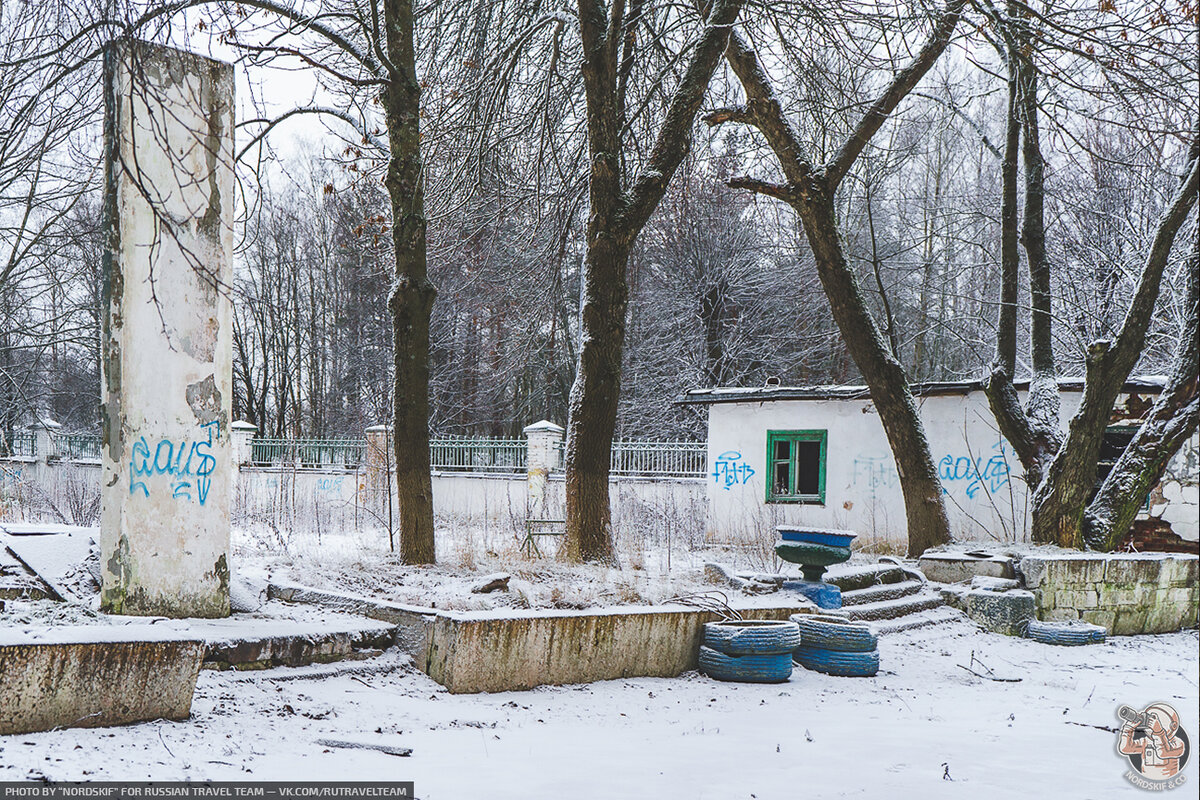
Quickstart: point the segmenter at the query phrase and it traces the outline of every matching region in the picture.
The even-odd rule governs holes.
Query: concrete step
[[[855,605],[845,609],[850,620],[865,620],[869,621],[893,619],[944,605],[942,597],[937,594],[916,594],[893,599]]]
[[[825,581],[838,586],[843,592],[863,589],[880,584],[891,583],[898,583],[907,579],[901,567],[889,564],[868,564],[840,568],[834,567],[829,569],[824,577]]]
[[[866,588],[842,592],[843,607],[861,605],[869,603],[895,599],[920,593],[923,585],[919,580],[909,580],[896,583],[886,583]]]
[[[944,625],[952,622],[966,619],[965,615],[960,611],[949,606],[942,605],[920,612],[892,619],[883,620],[871,623],[872,630],[878,635],[882,636],[908,630]]]

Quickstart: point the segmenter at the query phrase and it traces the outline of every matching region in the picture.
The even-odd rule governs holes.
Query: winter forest
[[[233,414],[274,437],[354,437],[370,424],[395,421],[398,463],[421,463],[419,441],[432,434],[511,436],[537,418],[568,423],[568,520],[578,520],[607,479],[608,443],[616,437],[701,439],[703,416],[671,400],[692,387],[867,383],[897,451],[916,450],[907,382],[985,380],[1000,429],[1014,444],[1032,486],[1081,470],[1095,461],[1096,420],[1060,441],[1052,378],[1088,378],[1100,409],[1128,375],[1178,374],[1195,321],[1197,120],[1197,6],[1181,0],[750,1],[572,3],[518,0],[168,2],[3,0],[0,24],[0,444],[41,415],[81,433],[98,429],[102,222],[102,45],[126,35],[205,52],[237,64],[237,213]],[[1195,431],[1195,363],[1174,384],[1192,389],[1165,417]],[[1012,386],[1029,378],[1050,390],[1019,404]],[[569,521],[585,555],[599,527]],[[1077,520],[1084,500],[1057,493],[1064,514]]]

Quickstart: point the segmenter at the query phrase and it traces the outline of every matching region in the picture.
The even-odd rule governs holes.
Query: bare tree
[[[644,164],[630,180],[622,174],[626,156],[628,81],[639,48],[637,30],[643,10],[642,2],[579,0],[579,25],[584,54],[581,66],[585,90],[589,156],[589,207],[586,260],[581,287],[582,338],[577,372],[570,398],[566,463],[566,556],[572,560],[614,561],[609,498],[611,445],[617,417],[628,290],[626,267],[632,246],[664,194],[674,172],[686,154],[692,125],[711,77],[720,60],[742,0],[714,0],[704,15],[704,23],[679,82],[669,99],[654,144]]]
[[[1193,130],[1181,178],[1156,225],[1122,321],[1111,339],[1095,339],[1086,346],[1084,396],[1064,435],[1060,433],[1059,397],[1052,330],[1051,265],[1047,253],[1044,216],[1047,187],[1039,121],[1042,110],[1036,54],[1049,59],[1056,49],[1075,50],[1074,42],[1082,37],[1094,54],[1101,35],[1086,27],[1066,28],[1063,20],[1038,15],[1027,5],[1010,0],[1003,14],[989,3],[982,4],[1003,40],[996,44],[1007,64],[1009,99],[1003,169],[1002,209],[1001,290],[996,354],[986,386],[993,413],[1024,467],[1027,484],[1033,489],[1032,539],[1068,547],[1084,546],[1083,517],[1095,485],[1099,454],[1112,410],[1125,382],[1143,355],[1175,238],[1192,213],[1200,186],[1200,131]],[[1024,409],[1012,381],[1016,360],[1019,241],[1027,256],[1031,303],[1030,322],[1033,377]],[[1116,477],[1096,517],[1119,516],[1116,484],[1152,479],[1158,459],[1166,463],[1165,443],[1183,441],[1149,431],[1139,444],[1145,450],[1127,460],[1122,476]],[[1186,428],[1187,379],[1177,376],[1158,413],[1179,413]],[[1165,39],[1131,45],[1125,60],[1136,63],[1143,48],[1170,54],[1170,34]],[[1134,19],[1117,25],[1121,40],[1134,41],[1146,30],[1145,20]],[[1018,144],[1024,169],[1024,214],[1018,235],[1017,180]],[[1128,71],[1117,75],[1136,84],[1144,83],[1144,76]],[[1141,463],[1146,474],[1135,479],[1128,472],[1133,463]],[[1112,531],[1094,537],[1111,542]],[[1167,81],[1167,92],[1177,88]]]
[[[718,110],[705,118],[712,126],[733,121],[751,125],[761,133],[774,154],[785,178],[782,184],[747,177],[730,180],[730,185],[773,197],[790,205],[800,217],[835,319],[850,352],[867,383],[897,463],[906,510],[910,554],[918,554],[933,545],[951,541],[949,524],[942,497],[942,489],[905,371],[872,317],[856,276],[847,261],[841,241],[834,199],[842,180],[895,109],[935,63],[950,42],[966,0],[951,0],[935,17],[928,39],[909,65],[899,71],[824,165],[814,164],[798,132],[786,118],[757,52],[740,33],[732,34],[726,56],[746,94],[745,105]]]

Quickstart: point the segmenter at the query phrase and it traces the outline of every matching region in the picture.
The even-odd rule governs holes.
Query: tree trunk
[[[867,383],[894,456],[905,502],[910,555],[918,555],[932,546],[952,541],[942,489],[904,369],[891,352],[869,311],[857,281],[842,252],[833,201],[837,187],[881,126],[935,63],[948,44],[960,18],[965,0],[949,0],[934,24],[930,36],[910,64],[895,74],[892,81],[860,120],[831,161],[815,170],[797,133],[784,114],[755,51],[737,34],[731,35],[725,57],[747,92],[746,106],[716,110],[705,119],[712,125],[735,121],[753,125],[765,136],[788,183],[781,186],[750,178],[734,178],[728,184],[735,188],[747,188],[789,203],[800,216],[817,265],[818,275],[847,348]]]
[[[570,392],[565,473],[566,507],[566,540],[562,554],[569,560],[615,563],[608,492],[612,441],[617,415],[628,290],[626,268],[631,247],[652,214],[689,147],[691,127],[742,4],[742,0],[714,0],[707,11],[704,29],[693,47],[684,74],[673,93],[647,162],[627,188],[622,186],[622,142],[628,70],[632,67],[640,2],[632,5],[634,17],[626,24],[623,1],[616,0],[608,10],[597,0],[579,0],[579,27],[583,47],[582,76],[585,89],[590,172],[587,253],[581,283],[582,305],[582,334],[576,378]]]
[[[1099,550],[1112,551],[1130,528],[1150,489],[1160,481],[1168,463],[1187,439],[1196,432],[1200,415],[1200,377],[1197,372],[1200,361],[1200,316],[1197,305],[1200,300],[1200,275],[1196,274],[1200,264],[1194,252],[1189,266],[1189,287],[1186,304],[1188,311],[1183,327],[1184,335],[1175,356],[1175,365],[1169,380],[1134,437],[1107,476],[1083,515],[1083,533],[1088,546]]]
[[[798,208],[816,262],[818,275],[845,343],[869,388],[896,462],[905,506],[910,557],[918,555],[930,547],[952,541],[949,524],[942,497],[943,490],[903,367],[891,352],[868,309],[852,270],[846,262],[841,246],[831,197],[822,181],[814,175],[801,190]]]
[[[1064,547],[1081,548],[1084,544],[1082,529],[1083,512],[1095,480],[1100,448],[1113,406],[1129,375],[1141,355],[1175,236],[1195,205],[1200,184],[1200,133],[1195,133],[1185,166],[1185,175],[1159,221],[1135,293],[1115,342],[1100,340],[1090,345],[1086,356],[1087,369],[1083,397],[1078,411],[1071,420],[1066,438],[1058,449],[1033,497],[1031,537],[1034,541],[1054,543]]]
[[[609,500],[609,479],[612,441],[617,418],[628,289],[625,275],[628,254],[607,235],[599,235],[588,250],[583,291],[583,333],[576,379],[570,394],[565,479],[567,532],[564,556],[570,560],[615,563]]]
[[[390,155],[385,182],[392,210],[395,277],[387,304],[392,319],[394,359],[393,418],[401,560],[407,564],[433,563],[436,559],[434,535],[428,422],[430,317],[436,292],[427,276],[423,173],[419,132],[420,87],[416,73],[413,43],[413,8],[411,0],[387,0],[384,5],[387,50],[393,70],[380,96],[386,118]]]

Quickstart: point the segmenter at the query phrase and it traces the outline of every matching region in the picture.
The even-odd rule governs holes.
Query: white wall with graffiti
[[[736,539],[768,532],[780,523],[852,529],[867,541],[906,542],[907,532],[897,469],[873,403],[869,399],[841,397],[801,399],[768,399],[762,390],[745,390],[744,400],[738,398],[738,390],[716,390],[709,405],[708,446],[708,536]],[[955,535],[962,540],[1024,541],[1028,538],[1029,500],[1018,459],[999,433],[982,391],[963,391],[917,397]],[[825,431],[824,502],[776,502],[768,497],[768,431]],[[1173,531],[1184,539],[1197,539],[1197,437],[1193,437],[1171,464],[1161,488],[1151,495],[1151,513],[1172,524]],[[1068,421],[1081,400],[1079,391],[1062,392],[1062,417]],[[1118,401],[1119,409],[1131,404],[1127,394]],[[1130,405],[1135,408],[1146,399],[1144,394]]]

